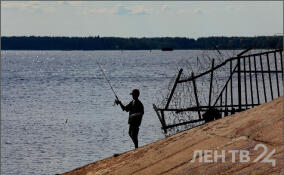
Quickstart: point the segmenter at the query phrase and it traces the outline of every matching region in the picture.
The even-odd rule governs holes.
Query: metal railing
[[[271,51],[262,52],[248,55],[243,55],[251,49],[247,49],[239,54],[235,57],[230,58],[218,65],[214,66],[214,58],[212,61],[211,69],[197,75],[192,72],[191,76],[183,79],[180,78],[184,69],[180,69],[173,86],[167,99],[165,107],[159,108],[153,103],[153,107],[162,125],[162,128],[165,134],[167,134],[168,129],[184,125],[195,123],[204,123],[206,120],[203,115],[211,109],[217,110],[220,115],[220,118],[251,108],[274,99],[283,95],[283,59],[282,55],[283,49],[279,49]],[[184,108],[169,108],[174,93],[175,93],[177,85],[183,83],[192,83],[195,105]],[[214,102],[212,99],[212,93],[214,73],[224,66],[228,66],[230,74],[227,77],[227,81],[224,81],[223,87]],[[208,100],[208,105],[201,105],[199,101],[198,87],[197,86],[196,81],[205,81],[201,78],[206,75],[210,77]],[[180,122],[166,122],[167,112],[183,113],[189,111],[196,112],[198,117],[194,119],[185,118]]]

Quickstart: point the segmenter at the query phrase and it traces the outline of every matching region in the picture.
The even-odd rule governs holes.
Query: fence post
[[[154,103],[153,106],[153,107],[158,117],[158,118],[160,121],[162,125],[162,130],[163,128],[165,136],[167,135],[166,122],[165,124],[164,113],[162,110],[161,113],[162,116],[161,117],[158,109]]]
[[[259,91],[258,82],[257,71],[256,62],[256,58],[254,55],[254,62],[255,74],[255,78],[256,86],[257,94],[258,106],[260,103]]]
[[[264,93],[265,103],[267,102],[266,87],[265,84],[264,73],[262,59],[261,55],[258,56],[260,56],[260,60],[261,70],[262,75],[263,89]]]
[[[278,52],[280,53],[280,57],[281,65],[282,79],[282,84],[284,80],[283,81],[284,77],[283,75],[283,71],[284,67],[283,69],[283,64],[282,51]]]
[[[228,84],[225,89],[225,109],[224,116],[227,116],[228,114],[227,103],[228,94],[228,90],[227,86],[228,88]]]
[[[270,88],[271,96],[271,100],[275,99],[274,98],[273,93],[272,83],[271,76],[270,66],[269,57],[268,53],[266,54],[267,60],[268,71],[269,77]]]
[[[209,95],[209,105],[208,105],[210,108],[211,104],[212,90],[213,78],[213,74],[214,70],[213,72],[214,64],[214,58],[212,61],[212,68],[210,82]]]
[[[196,103],[198,110],[199,119],[201,119],[201,114],[199,108],[199,103],[198,98],[196,85],[195,80],[194,78],[193,80],[194,93],[195,95]],[[192,71],[192,77],[194,77],[194,73]]]
[[[180,69],[180,70],[176,79],[172,90],[170,94],[169,98],[165,107],[165,109],[167,109],[169,105],[172,98],[173,94],[175,90],[179,80],[182,73],[183,69]]]
[[[240,58],[239,56],[237,60],[238,68],[238,101],[239,111],[241,111],[241,107],[242,103],[241,100],[242,102],[241,91],[241,69]]]
[[[278,70],[277,58],[276,57],[276,52],[274,52],[274,56],[275,66],[276,74],[277,88],[278,97],[280,97],[279,83]]]
[[[230,92],[231,95],[231,99],[232,111],[233,109],[233,78],[232,73],[233,75],[232,65],[232,61],[230,61],[230,70],[231,78],[230,82],[231,80],[230,85],[231,89],[230,87],[231,93]]]
[[[244,108],[248,109],[248,104],[247,89],[247,85],[246,70],[246,58],[248,57],[244,57],[243,60],[243,67],[244,71],[243,69],[244,75],[244,81],[245,93],[245,97],[246,107]]]
[[[253,93],[252,78],[252,73],[251,62],[251,58],[249,55],[249,68],[250,74],[249,72],[250,80],[250,85],[251,95],[251,99],[252,107],[254,107],[254,98]]]

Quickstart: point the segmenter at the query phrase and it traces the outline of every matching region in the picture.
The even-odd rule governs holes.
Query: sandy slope
[[[175,135],[137,149],[124,153],[117,157],[111,157],[85,166],[64,174],[73,175],[113,174],[119,174],[123,175],[132,174],[145,174],[147,175],[158,174],[236,174],[240,175],[247,174],[282,174],[283,159],[283,106],[282,97],[271,102],[243,112],[221,119]],[[232,163],[231,154],[225,152],[226,158],[225,163],[221,163],[221,158],[219,162],[207,163],[199,163],[198,160],[193,163],[189,162],[193,157],[194,150],[219,150],[218,153],[222,150],[249,150],[251,162],[243,163],[239,163],[239,154],[236,154],[236,162]],[[271,163],[252,162],[262,151],[262,147],[258,151],[254,151],[255,144],[264,143],[268,148],[269,153],[273,149],[277,149],[272,158],[276,159],[276,165],[274,168]]]

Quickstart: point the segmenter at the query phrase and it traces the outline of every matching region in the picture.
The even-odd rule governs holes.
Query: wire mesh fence
[[[158,105],[153,105],[154,108],[162,125],[162,129],[167,135],[171,135],[181,131],[195,127],[207,122],[227,116],[253,107],[274,99],[283,95],[283,66],[282,49],[262,52],[264,51],[257,52],[247,49],[239,54],[233,53],[229,54],[223,53],[217,50],[215,55],[213,55],[214,59],[204,52],[201,56],[196,58],[193,62],[184,61],[180,63],[184,69],[180,69],[175,79],[172,80],[168,88],[168,93],[163,96],[159,101]],[[224,58],[229,57],[228,60]]]

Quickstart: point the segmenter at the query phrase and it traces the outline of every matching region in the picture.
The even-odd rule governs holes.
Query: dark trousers
[[[138,140],[139,126],[131,125],[129,125],[129,135],[131,138],[135,146],[135,148],[138,148]]]

